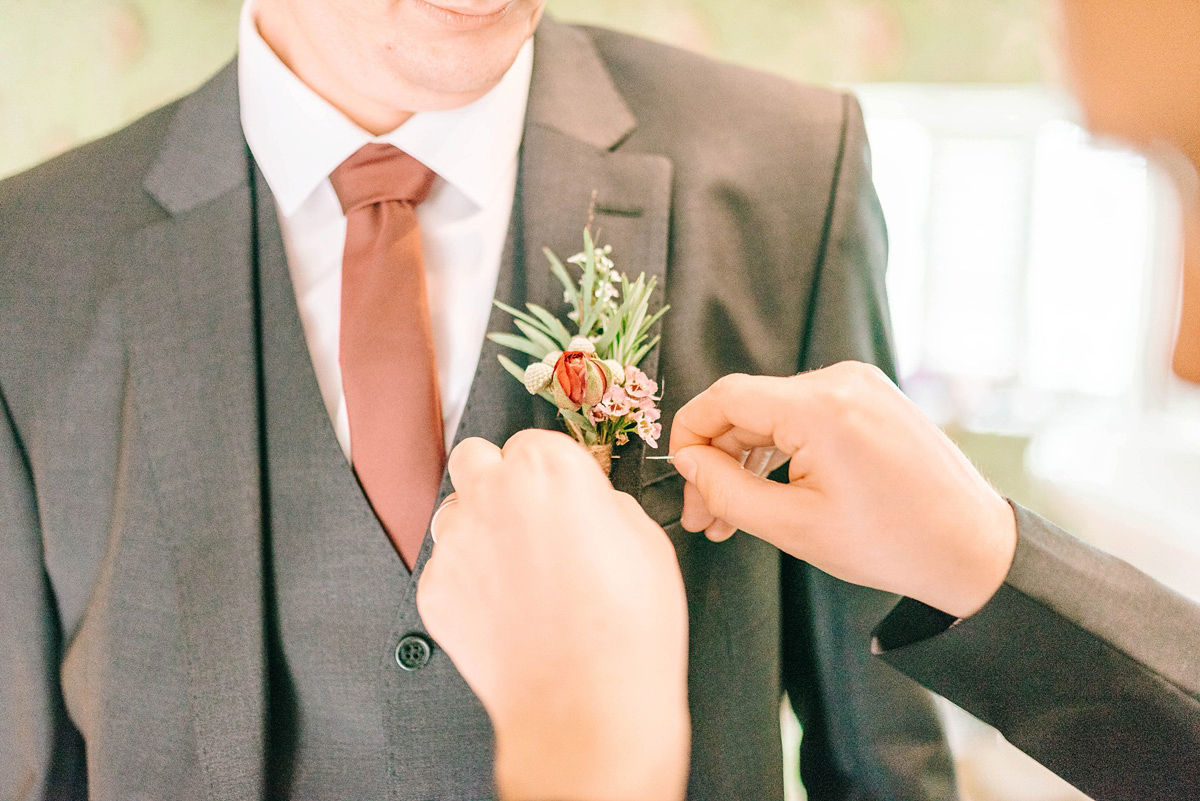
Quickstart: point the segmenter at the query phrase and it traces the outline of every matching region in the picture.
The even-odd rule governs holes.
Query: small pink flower
[[[609,416],[613,418],[619,418],[628,414],[633,407],[632,401],[624,389],[615,385],[610,385],[601,402]]]
[[[590,407],[588,411],[588,415],[590,422],[594,425],[598,425],[610,419],[608,411],[603,403]]]
[[[643,398],[638,401],[637,406],[631,417],[635,422],[644,419],[650,422],[658,421],[661,417],[661,411],[655,404],[654,400],[650,398]]]
[[[641,370],[633,366],[627,366],[625,370],[626,374],[626,379],[624,388],[630,397],[635,399],[650,398],[658,392],[658,384],[653,381]]]
[[[648,421],[644,417],[637,421],[636,432],[646,443],[649,448],[657,448],[658,440],[661,436],[662,432],[662,427],[661,423]]]
[[[616,444],[618,446],[627,444],[629,439],[627,433],[623,431],[618,432],[616,439]]]

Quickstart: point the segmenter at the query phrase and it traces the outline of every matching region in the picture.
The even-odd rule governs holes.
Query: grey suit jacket
[[[999,729],[1014,744],[1099,801],[1200,799],[1200,607],[1117,559],[1085,545],[1038,516],[1017,506],[1019,540],[1014,562],[1004,585],[979,612],[947,629],[948,616],[910,600],[902,601],[876,631],[885,661]]]
[[[260,406],[253,319],[253,199],[250,162],[239,125],[235,72],[231,66],[193,94],[116,133],[0,184],[0,786],[0,798],[94,796],[249,799],[263,794],[265,712]],[[545,21],[538,35],[510,255],[525,264],[525,298],[558,308],[559,298],[540,250],[574,253],[595,190],[599,227],[623,269],[659,275],[672,310],[646,366],[665,384],[664,424],[682,403],[731,370],[783,375],[853,357],[890,367],[889,328],[883,282],[886,241],[858,105],[848,96],[807,88],[608,31],[572,28]],[[777,708],[785,690],[804,723],[802,764],[811,799],[946,799],[954,794],[948,754],[925,691],[867,656],[870,629],[895,599],[842,584],[746,536],[716,545],[680,529],[681,481],[664,462],[643,462],[636,446],[623,454],[613,481],[637,495],[675,541],[687,585],[691,628],[691,699],[695,731],[690,795],[702,799],[771,799],[783,796]],[[459,434],[486,432],[502,373],[488,344]]]

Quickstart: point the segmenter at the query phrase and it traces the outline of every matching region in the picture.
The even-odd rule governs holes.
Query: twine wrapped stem
[[[599,465],[603,471],[605,475],[611,477],[613,452],[614,444],[605,444],[586,446],[589,452]]]

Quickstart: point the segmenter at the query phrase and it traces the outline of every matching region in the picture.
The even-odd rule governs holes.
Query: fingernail
[[[697,464],[687,453],[686,449],[677,453],[672,456],[672,463],[679,474],[688,482],[693,482],[697,471]]]

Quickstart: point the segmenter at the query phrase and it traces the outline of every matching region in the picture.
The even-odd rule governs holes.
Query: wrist
[[[496,784],[501,801],[672,801],[683,797],[687,774],[689,733],[685,700],[676,710],[662,705],[640,706],[635,717],[614,715],[612,704],[580,703],[569,709],[548,708],[544,701],[525,707],[526,712],[496,721]]]
[[[980,610],[995,594],[1005,581],[1014,559],[1017,537],[1015,514],[1010,504],[997,494],[989,505],[980,525],[965,533],[966,551],[969,556],[957,582],[950,584],[956,589],[952,596],[941,604],[932,605],[959,618],[968,618]]]

